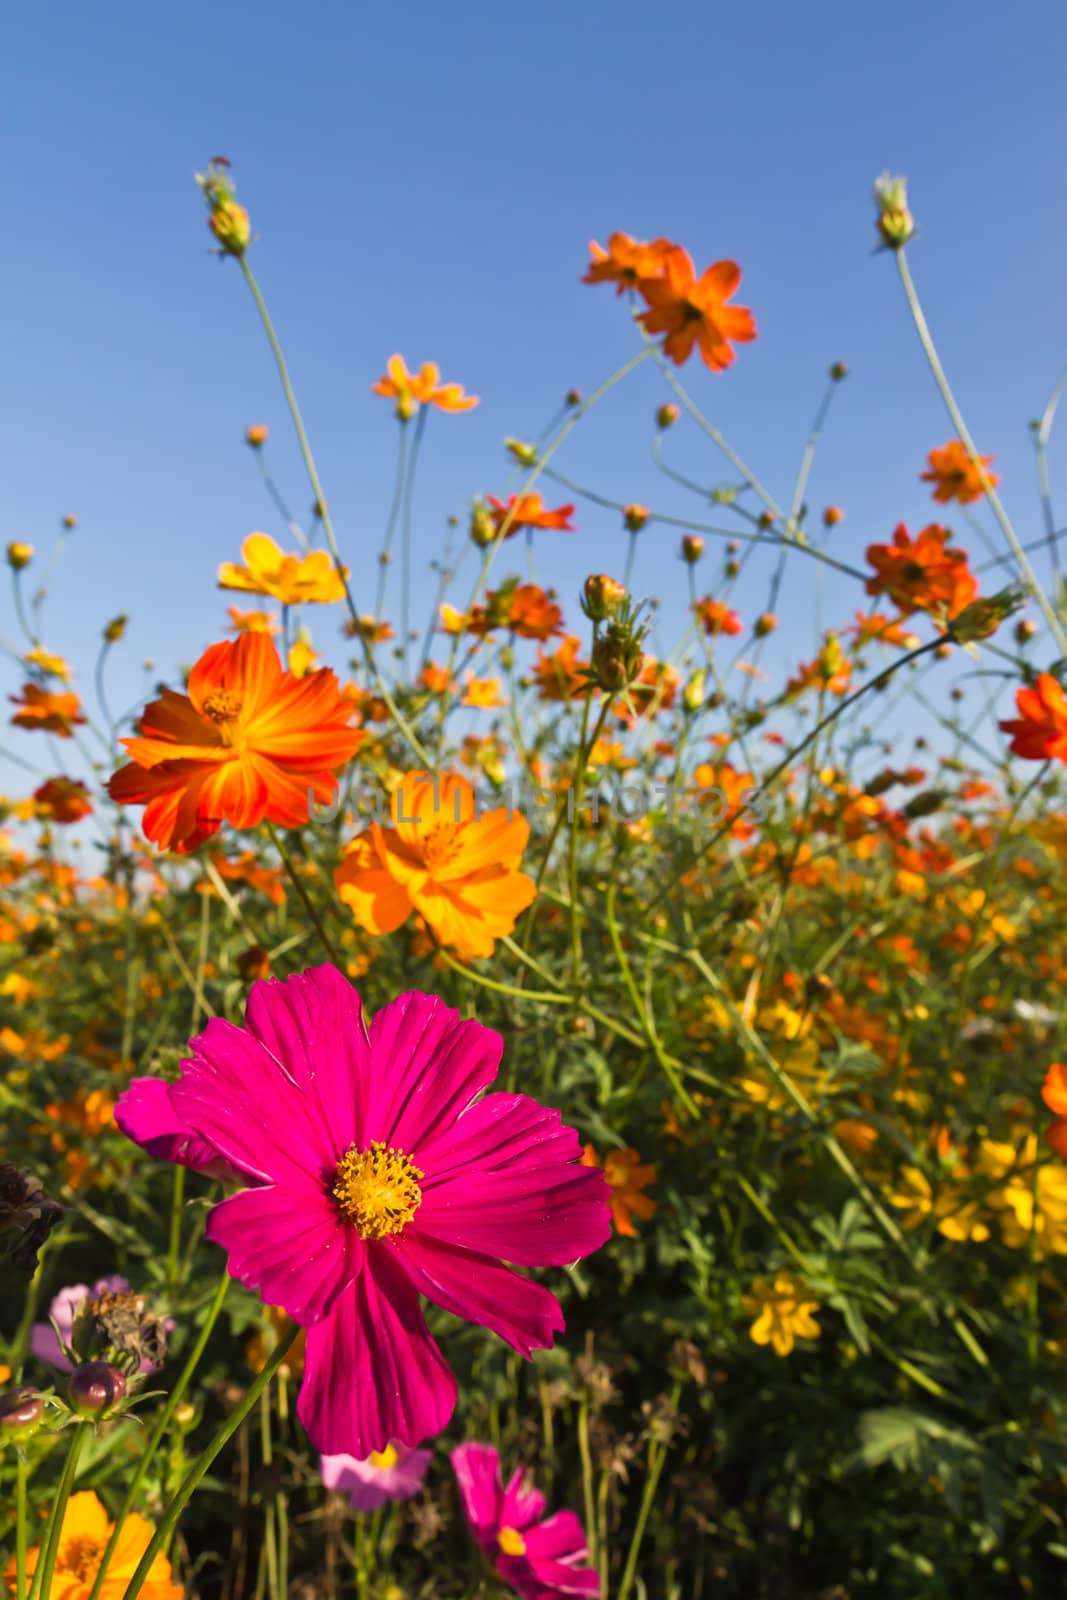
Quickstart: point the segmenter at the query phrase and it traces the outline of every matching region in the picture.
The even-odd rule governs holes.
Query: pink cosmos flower
[[[477,1543],[503,1580],[525,1600],[550,1600],[559,1595],[598,1596],[600,1588],[599,1574],[584,1563],[588,1550],[579,1518],[572,1511],[561,1511],[542,1521],[545,1499],[537,1489],[523,1487],[524,1469],[518,1466],[505,1488],[502,1484],[499,1454],[493,1446],[469,1442],[453,1450],[451,1458],[465,1513]]]
[[[391,1442],[414,1446],[446,1425],[456,1402],[456,1382],[424,1322],[419,1295],[498,1334],[524,1355],[551,1344],[565,1322],[551,1292],[501,1264],[557,1266],[576,1261],[604,1244],[611,1230],[606,1186],[599,1170],[581,1166],[579,1136],[555,1112],[520,1094],[482,1093],[497,1075],[503,1040],[425,993],[402,994],[366,1023],[359,996],[338,969],[328,964],[290,979],[259,981],[250,990],[244,1029],[217,1018],[193,1041],[179,1081],[156,1097],[160,1126],[153,1127],[142,1079],[116,1105],[116,1121],[146,1149],[165,1134],[189,1153],[188,1138],[200,1139],[248,1184],[212,1209],[205,1234],[228,1251],[230,1273],[308,1329],[299,1415],[319,1452],[365,1459]]]
[[[389,1444],[383,1452],[374,1452],[364,1461],[345,1454],[322,1457],[320,1463],[322,1479],[327,1488],[346,1495],[354,1512],[377,1510],[388,1501],[408,1499],[420,1490],[432,1453],[430,1449],[412,1450],[402,1445]]]
[[[74,1369],[63,1352],[61,1344],[69,1345],[74,1321],[79,1307],[86,1298],[94,1298],[105,1292],[127,1292],[130,1288],[129,1280],[118,1274],[101,1278],[92,1285],[78,1284],[61,1289],[52,1300],[49,1309],[49,1321],[34,1323],[31,1328],[30,1349],[36,1358],[58,1371],[68,1373]],[[155,1367],[149,1364],[142,1370],[155,1371]]]

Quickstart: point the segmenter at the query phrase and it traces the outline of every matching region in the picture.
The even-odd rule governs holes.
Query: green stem
[[[240,1402],[193,1465],[167,1510],[136,1568],[124,1593],[123,1600],[135,1600],[157,1555],[166,1547],[184,1509],[215,1460],[257,1403],[260,1395],[269,1385],[301,1329],[295,1322],[280,1339],[264,1367]]]
[[[273,823],[268,820],[265,825],[269,835],[281,859],[308,916],[317,933],[331,963],[340,969],[343,962],[327,934],[317,911],[308,894],[306,887],[282,841],[278,832]]]
[[[145,1444],[138,1456],[136,1465],[98,1569],[88,1600],[98,1600],[108,1567],[118,1543],[125,1521],[133,1506],[146,1472],[197,1367],[222,1308],[231,1281],[228,1272],[224,1271],[221,1276],[203,1326],[168,1399],[159,1415]]]
[[[598,1563],[598,1544],[593,1483],[593,1470],[589,1434],[589,1399],[587,1394],[583,1394],[579,1407],[578,1422],[578,1436],[581,1461],[586,1533],[589,1555],[589,1564],[596,1567]]]
[[[27,1589],[26,1580],[27,1525],[27,1482],[28,1470],[26,1457],[22,1449],[18,1448],[16,1458],[16,1600],[26,1600]]]
[[[62,1475],[53,1505],[43,1558],[36,1567],[30,1591],[30,1600],[34,1600],[38,1594],[49,1600],[65,1514],[76,1472],[78,1459],[86,1436],[92,1425],[84,1420],[75,1425]]]
[[[1067,633],[1059,616],[1045,594],[996,491],[986,472],[943,369],[911,277],[904,248],[900,247],[895,252],[900,277],[916,328],[934,378],[959,438],[964,445],[985,492],[990,506],[1007,540],[1020,570],[1033,590],[1035,599],[1045,616],[1062,655],[1067,658]]]
[[[626,1600],[635,1577],[637,1561],[658,1483],[666,1460],[666,1446],[658,1444],[655,1440],[650,1440],[647,1459],[647,1468],[644,1488],[625,1567],[617,1594],[617,1600]],[[671,1403],[677,1406],[681,1390],[676,1384]]]
[[[392,547],[396,524],[402,502],[406,471],[408,426],[403,418],[400,423],[400,437],[395,484],[386,527],[383,546],[379,556],[380,569],[374,616],[377,622],[383,619],[388,570],[391,561]]]

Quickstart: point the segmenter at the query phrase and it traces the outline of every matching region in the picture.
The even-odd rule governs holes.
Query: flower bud
[[[903,808],[903,814],[910,819],[921,818],[935,813],[940,810],[946,798],[946,794],[942,791],[935,789],[931,789],[922,792],[911,799]]]
[[[235,201],[227,200],[215,207],[209,217],[209,226],[219,243],[222,253],[238,257],[243,256],[250,242],[251,236],[250,220],[247,210]]]
[[[10,542],[7,546],[6,556],[9,567],[14,571],[20,571],[29,565],[34,555],[34,546],[24,542]]]
[[[833,382],[839,382],[846,378],[849,370],[847,366],[844,362],[838,361],[831,365],[829,372],[829,376]]]
[[[737,577],[740,572],[740,565],[736,560],[730,559],[724,565],[724,573],[726,577],[732,579]]]
[[[1018,643],[1023,644],[1027,642],[1035,636],[1038,630],[1038,624],[1032,619],[1023,618],[1015,624],[1014,637]]]
[[[695,713],[701,709],[704,703],[706,680],[706,674],[703,670],[695,672],[683,689],[682,700],[684,708],[687,712]]]
[[[579,390],[571,388],[565,396],[565,404],[568,408],[573,409],[579,406],[582,402],[582,396]]]
[[[639,643],[629,627],[612,622],[601,637],[596,640],[592,653],[592,667],[599,687],[610,693],[620,692],[634,682],[640,674],[644,656]]]
[[[246,443],[253,449],[259,449],[264,445],[269,436],[269,429],[265,424],[249,425],[245,432]]]
[[[762,511],[757,518],[757,525],[762,530],[770,530],[774,525],[774,516],[768,511]]]
[[[65,514],[61,520],[61,525],[64,531],[73,531],[77,525],[77,520],[75,516],[71,514]]]
[[[623,585],[605,574],[588,576],[583,589],[582,608],[587,617],[594,621],[603,621],[614,614],[626,597],[626,591]]]
[[[247,948],[238,956],[236,964],[240,976],[246,981],[265,979],[270,976],[271,964],[269,953],[261,945],[253,944]]]
[[[678,421],[680,413],[678,407],[670,403],[665,403],[658,407],[656,414],[656,423],[661,430],[671,427]]]
[[[1003,621],[1026,602],[1026,590],[1019,586],[1011,586],[991,596],[978,598],[965,607],[950,623],[949,632],[952,639],[963,644],[990,637],[997,631]]]
[[[824,509],[822,520],[824,524],[827,528],[831,528],[841,523],[844,519],[845,513],[840,507],[834,506],[829,506]]]
[[[479,546],[484,547],[494,542],[497,533],[496,525],[488,508],[483,503],[476,503],[472,511],[470,525],[470,535],[472,542]]]
[[[637,503],[625,505],[623,511],[624,525],[629,532],[635,533],[641,531],[648,522],[650,513],[647,507]]]
[[[533,467],[536,463],[538,455],[538,449],[536,445],[510,437],[505,440],[505,445],[509,452],[519,464],[528,467]]]
[[[71,1374],[68,1391],[71,1408],[80,1417],[101,1419],[114,1409],[126,1395],[127,1383],[124,1373],[118,1368],[104,1361],[90,1361],[77,1366]]]
[[[778,625],[778,619],[774,614],[768,612],[760,615],[755,622],[753,630],[756,637],[763,638],[775,631]]]
[[[681,543],[681,552],[683,560],[688,564],[695,564],[701,557],[704,547],[704,541],[701,536],[693,534],[683,535]]]
[[[6,1442],[21,1443],[30,1437],[41,1424],[45,1407],[45,1397],[32,1388],[16,1388],[0,1393],[0,1445]]]
[[[108,644],[118,643],[124,635],[128,620],[128,615],[123,613],[118,615],[109,622],[103,631],[103,637]]]
[[[877,180],[874,186],[874,198],[879,211],[877,226],[881,239],[887,248],[898,249],[910,241],[915,231],[914,219],[908,208],[906,178],[892,176],[887,173]]]

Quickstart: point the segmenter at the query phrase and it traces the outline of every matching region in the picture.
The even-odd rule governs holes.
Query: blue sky
[[[890,257],[875,254],[871,181],[885,169],[907,173],[920,230],[910,261],[949,371],[980,447],[996,452],[1005,499],[1024,538],[1041,531],[1029,429],[1067,357],[1064,62],[1067,12],[1052,3],[893,6],[677,3],[663,12],[636,3],[359,7],[337,3],[86,7],[56,0],[46,8],[8,7],[0,22],[7,229],[0,339],[0,537],[47,546],[63,512],[80,520],[52,582],[45,642],[75,659],[86,694],[101,626],[120,609],[132,618],[112,672],[116,705],[138,698],[145,657],[166,677],[223,634],[226,599],[214,589],[214,570],[253,528],[283,534],[241,436],[251,421],[271,426],[271,465],[299,513],[310,503],[266,347],[234,263],[213,259],[193,175],[216,152],[228,155],[256,231],[254,265],[283,337],[360,605],[369,610],[392,478],[395,429],[389,405],[369,392],[391,351],[435,361],[483,400],[470,416],[430,418],[416,499],[416,616],[426,615],[445,518],[507,480],[502,438],[535,432],[571,385],[588,392],[635,349],[623,302],[580,283],[589,241],[617,229],[684,242],[701,266],[726,255],[739,261],[761,336],[722,377],[693,362],[684,374],[695,397],[778,496],[786,498],[830,361],[849,365],[811,481],[809,503],[847,509],[833,548],[855,563],[901,519],[920,527],[934,512],[919,475],[927,451],[951,433],[910,324]],[[652,468],[650,415],[666,393],[647,367],[580,426],[557,463],[589,487],[680,515],[707,515]],[[621,571],[625,544],[615,514],[580,506],[577,537],[544,533],[538,574],[570,597],[590,570]],[[797,564],[782,598],[778,662],[813,653],[817,622],[845,622],[862,602],[857,585],[827,583],[817,614],[814,569]],[[685,580],[672,531],[650,529],[641,537],[634,586],[661,594],[667,644],[684,612]],[[670,459],[711,485],[732,476],[697,433],[676,429]],[[753,563],[734,601],[749,620],[763,606],[772,556]],[[311,619],[327,659],[342,660],[334,612]],[[1063,452],[1053,435],[1052,481],[1066,492]],[[0,600],[0,638],[16,638],[9,599]],[[49,764],[29,736],[16,736],[22,755]],[[701,587],[715,588],[719,557],[706,561]],[[0,766],[0,786],[18,789],[19,775]]]

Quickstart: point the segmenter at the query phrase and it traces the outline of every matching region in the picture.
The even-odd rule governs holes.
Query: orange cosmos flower
[[[280,618],[278,613],[259,609],[244,610],[232,605],[227,610],[231,625],[230,631],[238,634],[247,632],[277,635],[280,631]]]
[[[814,661],[801,664],[797,675],[788,681],[785,692],[785,700],[791,700],[808,688],[815,688],[821,692],[827,692],[840,696],[846,693],[852,674],[852,665],[846,658],[835,635],[830,634]]]
[[[743,625],[738,614],[726,606],[724,602],[712,600],[709,596],[695,602],[693,609],[705,632],[710,636],[722,634],[737,636],[743,631]]]
[[[250,534],[243,542],[241,552],[243,564],[221,563],[216,580],[220,588],[245,591],[275,598],[285,605],[309,603],[331,603],[345,598],[344,584],[330,555],[325,551],[314,551],[304,556],[283,553],[275,541],[265,533]],[[347,567],[344,571],[345,580],[349,576]]]
[[[498,604],[504,625],[518,637],[543,641],[561,632],[562,610],[537,584],[528,583],[519,585],[509,592],[501,591],[498,600],[496,591],[487,596],[491,616]]]
[[[446,667],[433,662],[427,662],[420,673],[417,681],[418,685],[432,694],[443,694],[455,687],[455,680],[451,678]]]
[[[86,785],[80,781],[61,777],[48,780],[35,790],[33,796],[38,816],[60,824],[75,823],[91,813],[93,808]]]
[[[854,633],[857,649],[871,642],[893,645],[907,649],[914,649],[921,643],[918,635],[904,631],[900,617],[892,619],[883,614],[857,612],[855,626],[847,631]]]
[[[478,406],[479,397],[465,394],[461,385],[454,383],[441,385],[439,368],[434,362],[425,363],[416,374],[409,372],[403,357],[395,353],[387,364],[387,372],[372,387],[373,392],[396,400],[396,414],[403,421],[410,420],[421,404],[432,405],[445,412],[464,412]]]
[[[588,660],[579,659],[578,652],[582,643],[578,636],[566,635],[554,653],[539,652],[533,675],[540,700],[564,702],[581,696],[588,690],[590,665]]]
[[[964,506],[978,501],[986,491],[979,471],[962,441],[955,439],[939,449],[932,450],[928,456],[929,469],[920,474],[920,481],[934,484],[933,497],[938,503],[946,504],[954,500]],[[994,487],[1000,482],[999,475],[986,470],[994,458],[990,455],[978,457],[989,484]]]
[[[867,548],[867,557],[877,575],[866,582],[866,592],[870,595],[887,595],[897,606],[903,616],[918,610],[934,611],[943,608],[950,619],[955,616],[977,596],[978,583],[968,566],[966,551],[945,548],[950,535],[949,530],[937,524],[927,525],[913,541],[904,523],[895,528],[892,544],[873,544]]]
[[[479,679],[471,675],[467,679],[461,704],[471,708],[492,709],[505,705],[506,701],[502,696],[500,680],[493,678]]]
[[[1020,688],[1015,694],[1019,718],[999,722],[1000,729],[1011,736],[1011,753],[1026,759],[1057,759],[1067,764],[1067,695],[1057,680],[1050,673],[1040,673],[1033,687]]]
[[[261,866],[253,850],[248,850],[233,858],[228,858],[220,851],[213,852],[210,859],[219,876],[225,880],[244,882],[251,888],[265,894],[274,905],[285,904],[286,894],[283,869]]]
[[[657,1179],[656,1165],[640,1164],[640,1154],[633,1148],[609,1151],[602,1164],[591,1142],[583,1147],[582,1165],[602,1168],[611,1192],[609,1197],[614,1227],[619,1234],[630,1237],[636,1236],[636,1230],[631,1219],[635,1216],[645,1220],[651,1219],[656,1209],[656,1201],[641,1192]]]
[[[665,334],[663,352],[677,364],[684,364],[697,344],[706,365],[713,371],[725,370],[735,359],[730,341],[747,343],[757,337],[756,325],[749,309],[725,304],[739,286],[742,271],[734,261],[717,261],[697,280],[691,256],[682,247],[674,247],[664,261],[662,275],[641,279],[638,287],[650,309],[638,317],[648,334]]]
[[[58,693],[46,690],[32,683],[26,683],[19,696],[9,696],[10,701],[18,708],[10,720],[13,725],[27,729],[53,733],[61,737],[69,738],[73,736],[73,727],[86,724],[87,719],[82,713],[78,695],[73,692]]]
[[[530,832],[525,819],[502,808],[478,815],[474,788],[465,778],[449,775],[433,782],[418,772],[406,774],[394,797],[395,827],[375,823],[351,842],[334,877],[340,897],[350,906],[359,925],[376,935],[395,932],[414,911],[421,915],[439,942],[465,957],[490,957],[496,940],[511,934],[518,915],[532,902],[537,888],[518,868]]]
[[[337,787],[333,772],[351,758],[366,735],[348,725],[352,706],[342,699],[336,675],[325,667],[300,680],[282,669],[275,645],[266,635],[247,633],[209,648],[193,668],[185,695],[168,690],[142,714],[140,736],[121,740],[134,760],[112,776],[107,789],[118,802],[144,804],[143,832],[160,847],[186,854],[218,831],[224,820],[241,829],[255,827],[265,819],[287,828],[307,822],[309,791],[317,802],[330,801]]]
[[[88,1600],[101,1566],[102,1557],[114,1530],[105,1508],[93,1491],[83,1491],[72,1494],[67,1504],[59,1534],[57,1557],[49,1594],[41,1600]],[[99,1592],[101,1600],[121,1600],[156,1530],[135,1511],[127,1514]],[[172,1580],[169,1560],[161,1553],[154,1558],[139,1593],[146,1600],[182,1600],[184,1589]],[[35,1546],[26,1552],[26,1569],[29,1576],[35,1573],[42,1554],[41,1546]],[[17,1563],[13,1555],[3,1573],[13,1596],[16,1591]]]
[[[615,232],[610,235],[606,252],[595,240],[589,243],[591,262],[582,282],[589,284],[615,282],[618,296],[628,289],[638,288],[639,280],[654,278],[661,274],[667,257],[674,247],[668,239],[662,237],[651,242],[639,241],[622,232]]]
[[[1045,1137],[1050,1146],[1061,1159],[1067,1159],[1067,1064],[1055,1062],[1050,1067],[1041,1091],[1044,1102],[1057,1118],[1045,1131]]]
[[[571,503],[551,510],[547,509],[540,494],[533,492],[527,494],[510,496],[506,505],[494,496],[488,496],[492,522],[498,537],[502,528],[507,527],[505,538],[513,537],[522,528],[547,528],[575,532],[571,519],[576,508]]]
[[[671,665],[647,654],[643,656],[639,675],[626,689],[624,695],[613,708],[615,715],[624,726],[633,726],[636,717],[668,709],[675,703],[680,685],[680,676]]]

